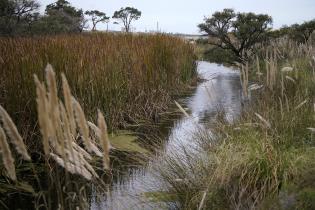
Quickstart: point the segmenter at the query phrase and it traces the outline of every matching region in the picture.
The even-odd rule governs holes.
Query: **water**
[[[205,129],[207,125],[207,131],[210,132],[209,127],[215,120],[218,113],[223,113],[225,120],[231,122],[238,117],[241,111],[241,90],[239,76],[238,72],[226,67],[206,62],[198,62],[198,70],[199,76],[205,81],[198,85],[194,94],[182,101],[189,110],[189,117],[185,116],[175,122],[171,130],[165,145],[162,151],[148,163],[146,167],[140,168],[129,169],[128,177],[123,181],[114,184],[105,195],[100,198],[96,199],[96,197],[92,198],[91,210],[104,209],[167,209],[166,205],[162,203],[150,203],[143,193],[162,191],[161,182],[154,174],[154,169],[157,164],[161,164],[164,156],[178,156],[186,152],[194,152],[197,145],[193,138],[194,134],[201,129]]]

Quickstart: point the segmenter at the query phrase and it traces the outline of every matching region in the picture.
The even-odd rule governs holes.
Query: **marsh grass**
[[[92,34],[23,38],[0,38],[0,104],[0,141],[3,172],[0,179],[1,208],[18,208],[77,209],[89,209],[92,190],[96,188],[101,196],[109,187],[105,182],[114,178],[111,170],[113,165],[120,161],[118,155],[110,159],[110,146],[108,133],[120,129],[139,126],[147,122],[151,124],[159,119],[158,115],[166,109],[171,101],[171,96],[185,89],[195,77],[195,59],[192,46],[179,39],[165,35],[141,35],[92,33]],[[137,155],[126,151],[126,160],[137,159]],[[147,127],[148,131],[152,132],[152,128]],[[9,192],[12,196],[8,197]]]
[[[298,45],[289,40],[279,40],[271,45],[259,49],[258,55],[248,65],[248,75],[243,66],[243,84],[246,84],[246,78],[264,88],[252,92],[253,97],[238,121],[231,124],[219,123],[211,129],[217,135],[196,135],[194,141],[202,142],[203,148],[199,153],[204,155],[197,156],[187,153],[184,157],[178,158],[170,157],[165,160],[166,164],[160,169],[159,173],[167,188],[169,193],[173,195],[175,204],[181,209],[290,209],[295,208],[312,209],[314,205],[314,176],[315,171],[314,162],[314,136],[312,129],[315,124],[314,99],[315,93],[315,86],[312,60],[315,53],[312,42],[305,45]],[[182,162],[189,160],[189,164]]]
[[[80,35],[65,35],[44,37],[22,38],[0,38],[0,77],[2,78],[0,88],[0,97],[1,105],[6,109],[20,129],[22,137],[27,138],[27,144],[32,147],[36,147],[31,139],[38,137],[36,126],[35,95],[35,88],[32,82],[32,75],[36,73],[41,80],[45,74],[43,69],[47,63],[51,63],[57,73],[64,72],[72,89],[72,94],[78,98],[83,110],[85,110],[88,120],[95,120],[98,108],[104,113],[109,126],[109,130],[125,128],[129,125],[138,123],[142,121],[153,121],[157,119],[157,115],[164,110],[171,101],[170,95],[185,88],[195,76],[195,60],[193,47],[180,39],[164,35],[141,35],[92,33]],[[56,83],[59,90],[61,81],[57,79]]]
[[[34,76],[36,87],[36,92],[37,112],[44,154],[46,171],[46,184],[48,183],[48,189],[52,189],[53,194],[43,194],[43,202],[34,206],[39,208],[42,204],[49,209],[57,207],[63,209],[78,207],[86,209],[88,205],[88,197],[85,185],[81,183],[82,178],[88,181],[88,183],[95,183],[105,186],[95,169],[95,155],[103,158],[103,173],[109,173],[110,165],[109,153],[110,151],[110,146],[105,119],[101,111],[98,111],[98,127],[91,122],[87,122],[83,111],[80,105],[72,95],[66,77],[62,74],[63,92],[64,102],[59,99],[56,81],[56,76],[52,66],[48,64],[45,71],[46,83],[39,81],[37,75]],[[8,177],[13,181],[18,182],[17,175],[15,168],[16,167],[12,150],[8,144],[14,145],[17,152],[27,161],[31,160],[24,142],[12,120],[4,108],[0,106],[0,113],[3,129],[0,125],[0,148],[2,161]],[[95,131],[95,135],[91,135],[90,128],[87,126],[92,124]],[[39,193],[46,193],[40,190],[38,193],[34,192],[34,196],[40,199]],[[72,175],[78,175],[76,181],[71,181]],[[34,176],[40,176],[36,171],[33,165],[34,171]],[[72,200],[69,200],[68,193],[74,196]],[[75,187],[67,188],[72,185]],[[64,173],[65,177],[61,178]],[[60,166],[62,170],[58,169]],[[78,199],[74,198],[80,196]]]

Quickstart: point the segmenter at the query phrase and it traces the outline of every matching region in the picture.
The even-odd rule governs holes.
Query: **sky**
[[[278,28],[285,24],[288,25],[295,23],[301,23],[315,18],[315,0],[155,0],[157,1],[149,0],[68,0],[71,4],[71,5],[84,10],[92,10],[96,9],[106,13],[107,15],[111,17],[115,11],[122,7],[131,6],[138,9],[143,13],[140,19],[132,23],[132,27],[137,31],[149,31],[156,30],[158,25],[159,30],[163,32],[172,33],[198,34],[199,32],[197,25],[202,22],[205,16],[210,16],[216,11],[220,11],[226,8],[232,8],[239,12],[249,12],[269,14],[273,17],[273,27]],[[120,30],[123,24],[117,25],[113,24],[114,20],[111,20],[108,26],[110,30]],[[41,11],[44,11],[46,5],[56,1],[52,0],[38,0],[42,6]],[[106,29],[106,24],[100,23],[97,27],[98,30],[102,30]],[[89,23],[89,27],[93,24]]]

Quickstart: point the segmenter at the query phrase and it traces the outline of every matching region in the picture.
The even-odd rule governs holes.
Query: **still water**
[[[211,132],[211,124],[216,122],[216,116],[219,112],[224,114],[224,118],[229,122],[238,117],[241,111],[241,89],[239,76],[239,72],[221,65],[200,61],[197,68],[198,73],[203,82],[199,83],[194,93],[190,96],[181,100],[181,104],[188,108],[189,116],[185,116],[175,121],[166,140],[166,144],[146,166],[141,168],[130,168],[124,180],[113,184],[108,191],[100,198],[93,197],[91,205],[91,210],[106,209],[161,209],[167,209],[171,206],[164,203],[154,203],[149,201],[144,195],[148,192],[154,192],[163,191],[162,183],[156,175],[157,171],[153,169],[159,164],[163,163],[164,156],[179,156],[186,152],[193,152],[198,151],[193,149],[197,144],[193,137],[196,132],[207,128],[207,132]]]

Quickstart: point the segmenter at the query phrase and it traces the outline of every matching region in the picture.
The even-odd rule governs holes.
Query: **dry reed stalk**
[[[37,106],[38,120],[40,129],[42,136],[43,145],[44,149],[44,153],[48,156],[50,152],[49,149],[49,144],[50,132],[51,126],[49,120],[48,112],[46,104],[47,104],[46,99],[46,91],[45,87],[38,79],[37,75],[34,75],[34,79],[36,86],[36,90],[37,96],[36,98]]]
[[[83,167],[78,167],[80,166],[76,165],[69,163],[68,166],[67,170],[71,173],[74,174],[78,173],[79,170],[80,172],[79,174],[83,176],[85,179],[90,180],[92,179],[92,175],[87,169]],[[65,168],[65,164],[64,160],[57,155],[53,153],[50,153],[50,155],[61,167]]]
[[[246,99],[248,98],[248,77],[249,67],[247,62],[244,68],[244,65],[241,65],[241,82],[243,94]]]
[[[178,102],[174,101],[176,105],[180,110],[186,117],[190,117],[190,116],[186,111]]]
[[[261,78],[261,74],[260,65],[258,54],[256,57],[256,61],[257,71],[258,79],[260,82]]]
[[[281,116],[282,121],[284,117],[283,106],[281,98],[279,97],[280,108]]]
[[[2,120],[3,126],[7,134],[11,141],[14,145],[17,152],[21,155],[24,160],[31,160],[31,159],[28,153],[25,145],[22,138],[19,133],[16,127],[8,113],[4,110],[4,109],[0,104],[0,116]]]
[[[89,152],[93,152],[97,155],[106,159],[107,167],[109,169],[109,148],[104,150],[104,155],[91,141],[89,133],[89,128],[83,111],[80,105],[71,94],[70,88],[64,74],[62,78],[63,84],[63,90],[66,106],[58,98],[55,74],[51,66],[47,64],[46,73],[46,77],[48,90],[45,89],[45,85],[38,80],[37,76],[34,76],[36,85],[37,95],[37,101],[38,117],[42,135],[43,135],[44,152],[54,159],[56,163],[65,168],[68,172],[81,175],[85,178],[89,180],[94,177],[98,178],[97,174],[87,160],[92,160],[91,155],[78,145],[76,143],[74,138],[77,134],[76,124],[77,124],[85,147]]]
[[[0,126],[0,149],[2,156],[2,160],[5,168],[10,179],[15,180],[17,179],[16,176],[14,161],[14,159],[11,153],[11,151],[5,135],[4,131]]]
[[[103,158],[103,168],[105,169],[109,169],[110,163],[109,155],[110,149],[110,145],[108,135],[107,127],[103,114],[98,109],[98,127],[100,131],[99,133],[99,137],[103,150],[104,153]]]
[[[257,113],[254,114],[258,117],[258,119],[264,123],[267,128],[271,128],[271,124],[264,118],[259,114]]]
[[[75,114],[75,118],[79,129],[83,140],[84,145],[86,148],[88,152],[92,152],[91,143],[89,137],[89,130],[85,116],[83,111],[80,105],[73,96],[72,99],[72,101],[74,106]]]
[[[73,105],[71,97],[72,97],[70,88],[67,80],[64,74],[62,74],[62,82],[63,92],[67,114],[69,121],[72,135],[74,135],[76,132],[76,127],[74,115]]]
[[[266,75],[266,81],[267,87],[270,87],[269,80],[269,76],[270,78],[269,74],[270,76],[269,69],[268,54],[268,49],[266,49],[266,53],[265,57],[266,55],[265,61]]]
[[[315,128],[306,128],[309,130],[313,133],[315,133]]]
[[[294,83],[295,85],[296,83],[296,82],[292,77],[288,76],[285,77],[285,78],[290,81]]]
[[[299,109],[308,102],[308,99],[305,100],[295,107],[294,109],[297,110]]]

